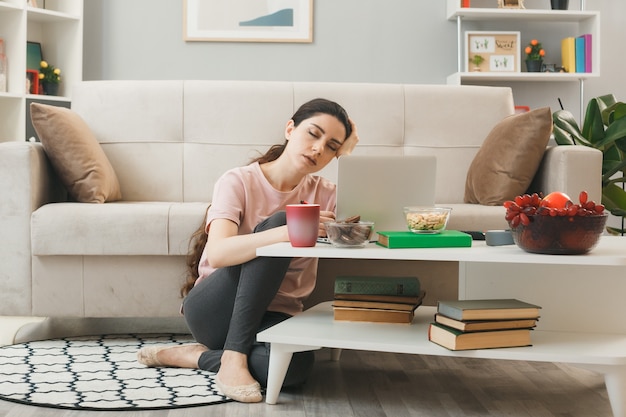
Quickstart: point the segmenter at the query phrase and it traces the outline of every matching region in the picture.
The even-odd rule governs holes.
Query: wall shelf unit
[[[600,76],[600,13],[596,11],[574,10],[488,8],[474,7],[462,8],[460,0],[447,0],[446,19],[457,23],[457,71],[447,77],[447,84],[513,83],[520,82],[578,83],[580,90],[581,115],[582,113],[584,80]],[[502,30],[503,25],[508,30],[521,31],[520,49],[536,36],[537,27],[541,29],[544,46],[549,42],[551,62],[561,64],[560,40],[569,36],[578,36],[588,33],[592,35],[592,73],[573,73],[525,72],[524,51],[520,51],[522,71],[505,73],[489,72],[465,72],[466,49],[465,44],[465,30]]]
[[[7,74],[7,91],[0,93],[0,142],[13,141],[21,141],[26,139],[27,126],[30,122],[27,118],[27,104],[33,101],[42,101],[53,104],[69,105],[73,85],[82,80],[83,42],[83,0],[51,0],[39,1],[40,6],[45,5],[45,8],[29,6],[25,0],[0,0],[0,36],[3,40],[8,65]],[[26,84],[26,76],[27,62],[26,45],[28,41],[41,43],[43,59],[61,70],[62,81],[58,96],[52,96],[29,94]]]

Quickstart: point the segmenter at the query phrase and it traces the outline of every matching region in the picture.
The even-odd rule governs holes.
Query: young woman
[[[302,311],[302,302],[312,291],[315,286],[317,259],[255,257],[258,247],[289,240],[284,209],[286,205],[306,201],[321,204],[320,236],[326,235],[322,222],[333,220],[336,202],[335,185],[322,177],[311,175],[322,169],[335,157],[350,153],[358,141],[356,128],[341,105],[325,99],[314,99],[301,106],[286,124],[284,144],[272,146],[267,153],[246,166],[229,170],[215,184],[213,197],[199,241],[195,245],[201,256],[191,254],[192,276],[184,290],[183,312],[189,328],[198,344],[169,347],[151,346],[138,351],[138,361],[147,366],[169,366],[195,368],[216,372],[215,383],[228,398],[243,402],[258,402],[262,400],[261,386],[266,386],[269,360],[269,346],[254,341],[257,333]],[[313,352],[301,352],[294,355],[285,379],[285,386],[303,383],[313,365]]]

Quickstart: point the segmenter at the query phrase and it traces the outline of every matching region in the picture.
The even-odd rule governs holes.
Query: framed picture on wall
[[[520,55],[520,32],[497,32],[467,31],[465,34],[465,55],[466,59],[465,70],[467,72],[473,71],[490,72],[521,72]]]
[[[184,41],[252,42],[312,42],[312,26],[313,0],[241,0],[234,2],[230,0],[184,0],[183,25]]]

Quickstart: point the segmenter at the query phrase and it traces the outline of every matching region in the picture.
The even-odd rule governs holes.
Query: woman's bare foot
[[[162,366],[198,369],[198,361],[202,353],[209,350],[207,347],[201,344],[187,344],[176,346],[147,346],[139,350],[137,357],[139,362],[150,367]]]

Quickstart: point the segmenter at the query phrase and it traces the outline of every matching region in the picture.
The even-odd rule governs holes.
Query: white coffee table
[[[474,242],[471,248],[403,249],[387,249],[374,244],[362,249],[341,249],[322,244],[312,248],[292,248],[289,243],[281,243],[259,248],[256,253],[260,256],[448,261],[459,261],[459,297],[464,298],[468,293],[474,298],[484,294],[486,299],[502,293],[517,299],[519,292],[529,291],[542,301],[542,317],[537,328],[532,335],[533,347],[461,351],[451,351],[428,341],[427,328],[433,317],[436,308],[423,306],[418,309],[413,325],[346,322],[334,322],[331,302],[322,303],[257,335],[258,340],[271,343],[270,366],[266,399],[268,404],[276,404],[288,365],[294,352],[313,350],[324,347],[401,353],[497,359],[562,362],[603,373],[614,417],[626,417],[626,334],[625,325],[618,326],[626,317],[626,302],[618,302],[626,292],[626,237],[603,237],[598,245],[590,254],[575,256],[557,256],[529,254],[514,246],[489,247],[482,242]],[[499,293],[491,291],[501,283],[498,277],[485,278],[482,267],[493,265],[507,267]],[[579,294],[591,291],[606,303],[589,304]],[[583,314],[591,319],[572,324],[568,318],[576,314]],[[528,280],[534,282],[531,290],[517,288],[514,283]],[[549,320],[545,330],[540,325],[548,314],[557,318]],[[584,287],[594,283],[594,273],[598,278],[599,285],[590,290]],[[536,303],[536,299],[524,297],[525,301]],[[532,271],[528,276],[524,274],[524,267]],[[603,286],[604,279],[608,279],[611,285]],[[522,271],[522,275],[516,277],[514,271]],[[582,277],[575,276],[580,269]]]

